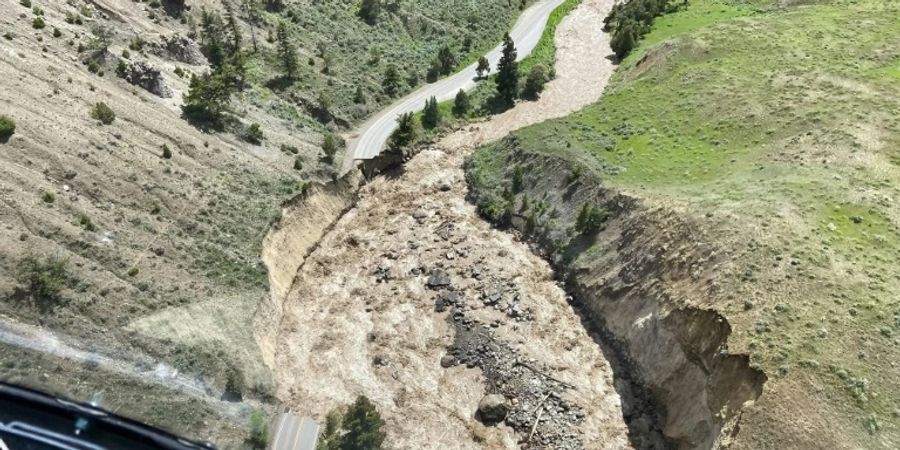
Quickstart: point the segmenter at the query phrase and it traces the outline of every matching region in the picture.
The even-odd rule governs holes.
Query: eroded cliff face
[[[333,182],[311,185],[303,192],[283,204],[281,217],[270,228],[263,242],[262,259],[267,268],[270,289],[266,299],[260,303],[255,315],[257,339],[267,365],[273,368],[275,350],[274,345],[276,331],[283,314],[283,302],[293,283],[297,273],[307,257],[316,247],[321,239],[341,216],[355,203],[362,180],[359,171],[351,171],[341,178]]]
[[[707,449],[727,446],[738,429],[741,407],[759,398],[767,375],[751,366],[747,355],[728,353],[728,339],[732,329],[727,320],[714,309],[718,295],[715,278],[719,251],[686,214],[652,204],[603,186],[601,179],[567,158],[524,151],[513,138],[500,144],[481,150],[495,155],[478,154],[470,160],[467,169],[472,198],[483,211],[505,211],[495,217],[523,233],[554,261],[569,290],[591,322],[624,355],[625,368],[648,393],[659,413],[659,425],[669,442],[682,449]],[[606,213],[598,230],[584,233],[574,230],[586,204]],[[492,157],[494,164],[485,164]]]

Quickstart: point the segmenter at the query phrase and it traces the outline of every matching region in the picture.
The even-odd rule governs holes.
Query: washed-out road
[[[341,173],[345,173],[353,167],[354,161],[374,158],[381,152],[390,135],[397,126],[397,118],[402,114],[423,109],[426,101],[435,96],[439,102],[454,98],[460,89],[468,91],[476,86],[476,62],[454,74],[431,84],[428,84],[400,99],[365,122],[348,141],[347,149]],[[540,40],[550,15],[565,0],[543,0],[525,10],[509,33],[516,45],[518,60],[530,54]],[[495,71],[502,55],[502,43],[485,55],[491,64],[492,71]]]

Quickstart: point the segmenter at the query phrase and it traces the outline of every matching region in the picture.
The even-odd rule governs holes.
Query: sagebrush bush
[[[240,134],[240,138],[246,142],[257,145],[261,144],[264,137],[263,131],[261,130],[260,125],[256,123],[252,123],[241,130]]]
[[[107,105],[103,102],[97,102],[92,109],[90,114],[92,118],[93,118],[105,125],[109,125],[115,120],[116,116],[113,110]]]
[[[72,281],[72,276],[68,273],[66,260],[54,257],[40,258],[33,256],[28,256],[21,261],[18,268],[17,278],[20,283],[24,284],[30,295],[36,300],[40,302],[54,301],[59,299],[60,292]]]
[[[4,115],[0,115],[0,139],[5,139],[11,136],[15,132],[16,126],[15,122],[9,117]]]

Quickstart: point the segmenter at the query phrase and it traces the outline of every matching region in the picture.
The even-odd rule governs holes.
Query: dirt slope
[[[612,4],[604,0],[587,0],[557,28],[558,75],[538,102],[522,104],[499,117],[450,135],[409,162],[401,175],[376,179],[362,190],[359,202],[333,227],[303,264],[285,305],[276,356],[277,396],[295,411],[321,418],[331,409],[350,402],[363,393],[375,402],[386,419],[389,446],[399,448],[514,448],[517,441],[526,439],[538,410],[547,409],[529,444],[559,448],[626,448],[630,446],[610,368],[596,340],[583,329],[546,263],[507,234],[492,229],[465,200],[466,191],[462,169],[463,159],[473,146],[525,125],[565,114],[597,99],[613,67],[605,55],[608,47],[601,30],[603,14]],[[521,419],[517,426],[486,427],[472,417],[484,392],[500,392],[512,397],[513,414]],[[469,339],[488,349],[476,356],[466,352]],[[448,286],[433,279],[438,273],[448,274]],[[452,367],[442,368],[441,360],[450,353]]]

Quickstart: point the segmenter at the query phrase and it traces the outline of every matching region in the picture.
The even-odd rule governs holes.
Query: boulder
[[[444,270],[440,269],[436,269],[431,272],[426,283],[427,287],[434,288],[442,287],[450,285],[450,277]]]
[[[495,424],[504,420],[509,410],[506,398],[501,395],[495,394],[490,394],[483,397],[479,403],[476,417],[482,422],[486,424]]]
[[[157,96],[164,98],[168,98],[173,95],[167,86],[164,78],[160,70],[143,61],[139,61],[127,65],[121,68],[119,75],[131,84],[141,87]]]
[[[440,361],[440,365],[444,368],[448,368],[454,366],[457,362],[456,357],[453,356],[448,354],[443,356]]]

